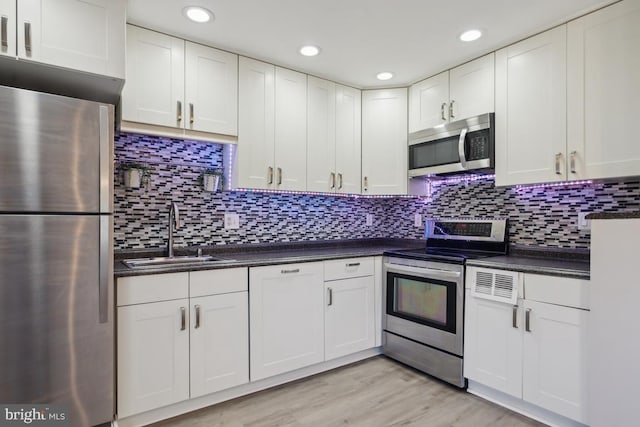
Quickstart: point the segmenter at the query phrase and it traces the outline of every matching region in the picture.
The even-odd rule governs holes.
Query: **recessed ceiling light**
[[[382,80],[388,80],[392,78],[393,78],[394,74],[390,72],[381,72],[376,75],[377,79]]]
[[[214,19],[214,14],[210,11],[202,7],[196,6],[188,6],[183,9],[183,14],[189,19],[194,22],[199,23],[205,23],[210,21]]]
[[[476,29],[474,29],[463,32],[459,37],[460,40],[466,42],[474,41],[478,39],[482,36],[482,32],[481,31]]]
[[[319,54],[320,49],[316,46],[311,45],[308,45],[301,47],[299,51],[301,55],[306,56],[315,56]]]

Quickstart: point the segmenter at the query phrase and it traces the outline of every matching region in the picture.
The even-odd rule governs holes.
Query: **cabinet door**
[[[248,296],[246,291],[226,294],[191,298],[190,303],[191,333],[190,340],[190,358],[191,398],[197,397],[249,382],[248,317]]]
[[[319,262],[250,268],[250,358],[251,380],[255,381],[324,361],[324,329],[323,264]]]
[[[117,338],[118,382],[117,380],[118,414],[121,418],[178,402],[189,398],[189,344],[188,299],[169,301],[118,307]]]
[[[380,195],[390,195],[407,194],[407,91],[404,87],[399,89],[370,90],[362,92],[362,154],[363,194]]]
[[[62,67],[121,78],[125,78],[124,48],[125,44],[125,0],[19,0],[18,5],[18,57]]]
[[[306,191],[306,162],[307,158],[306,151],[307,125],[307,78],[305,74],[282,68],[276,67],[275,76],[275,145],[276,189]]]
[[[318,192],[332,192],[336,190],[336,164],[335,160],[336,154],[336,87],[335,83],[317,78],[312,76],[308,76],[307,103],[308,112],[307,119],[307,190]]]
[[[375,343],[374,328],[374,276],[356,278],[325,282],[325,360],[329,360],[374,347]]]
[[[176,128],[183,128],[185,119],[184,108],[184,40],[134,26],[127,25],[127,52],[126,81],[122,95],[122,120]]]
[[[465,317],[464,376],[469,379],[516,397],[521,399],[522,393],[522,308],[503,303],[472,297],[468,291],[466,296]]]
[[[449,90],[449,72],[447,71],[412,85],[409,90],[409,132],[414,132],[448,122]]]
[[[16,49],[16,0],[0,0],[0,38],[2,42],[0,45],[0,55],[13,56],[14,58],[17,54]]]
[[[587,376],[586,362],[587,346],[586,338],[587,332],[587,311],[549,304],[525,300],[524,307],[529,319],[529,331],[524,332],[523,393],[523,399],[539,406],[583,423],[587,424],[587,390],[586,386]]]
[[[566,26],[561,26],[500,50],[496,52],[496,185],[506,185],[561,181],[566,179],[565,163],[566,139]]]
[[[188,120],[185,124],[185,129],[237,136],[238,65],[238,56],[233,54],[190,42],[186,42],[185,77],[185,100],[188,111]]]
[[[356,89],[336,84],[336,168],[337,178],[336,191],[340,193],[361,194],[361,91]]]
[[[569,179],[587,179],[632,176],[640,175],[640,145],[635,137],[640,109],[640,58],[638,52],[638,41],[640,37],[640,4],[636,1],[623,1],[568,23],[568,137]]]
[[[239,57],[239,103],[237,159],[237,188],[271,189],[275,187],[274,168],[274,158],[275,148],[274,144],[275,104],[275,66],[244,57]]]
[[[474,60],[450,70],[450,107],[449,111],[450,115],[450,121],[460,120],[494,111],[494,53],[482,57]]]

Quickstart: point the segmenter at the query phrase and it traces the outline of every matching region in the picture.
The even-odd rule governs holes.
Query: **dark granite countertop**
[[[357,239],[351,240],[286,243],[280,244],[262,244],[224,245],[202,248],[205,255],[211,255],[221,259],[221,261],[199,265],[172,265],[149,268],[129,268],[120,261],[124,259],[165,256],[164,250],[148,250],[116,251],[115,256],[114,275],[120,277],[225,268],[238,267],[250,267],[279,264],[329,260],[336,259],[382,255],[386,250],[423,248],[425,244],[424,240],[412,239]],[[176,249],[176,255],[194,254],[197,248]]]
[[[585,279],[590,279],[590,273],[589,250],[564,250],[552,248],[543,248],[515,247],[510,249],[510,254],[506,256],[500,256],[469,260],[466,265],[502,269],[530,273],[551,275],[574,278]]]
[[[587,214],[585,218],[589,220],[598,219],[627,219],[640,218],[640,211],[631,211],[627,212],[599,212]]]

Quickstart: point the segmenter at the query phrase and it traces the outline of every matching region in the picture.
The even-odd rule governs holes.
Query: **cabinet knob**
[[[179,124],[182,120],[182,103],[181,101],[177,101],[177,121]]]
[[[451,100],[449,107],[449,114],[450,118],[455,118],[454,111],[454,106],[455,100]]]
[[[571,173],[576,174],[576,159],[577,151],[575,150],[570,153],[570,169]]]
[[[28,57],[32,55],[31,28],[31,23],[27,22],[24,23],[25,41],[25,51]]]
[[[557,175],[561,175],[562,174],[560,168],[560,162],[562,155],[562,153],[557,153],[555,156],[555,172]]]
[[[330,189],[334,189],[336,184],[336,176],[334,172],[331,172],[330,174],[330,178],[331,184]]]
[[[447,103],[442,103],[441,108],[441,117],[443,121],[446,121],[448,119],[445,116],[445,109],[447,105]]]

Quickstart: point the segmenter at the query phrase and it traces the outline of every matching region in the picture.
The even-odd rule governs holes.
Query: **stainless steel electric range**
[[[383,328],[383,352],[388,356],[459,387],[466,387],[463,375],[463,333],[465,264],[467,259],[507,254],[508,245],[507,220],[479,218],[469,219],[450,219],[430,219],[426,221],[425,234],[427,241],[425,249],[389,251],[384,253]]]

